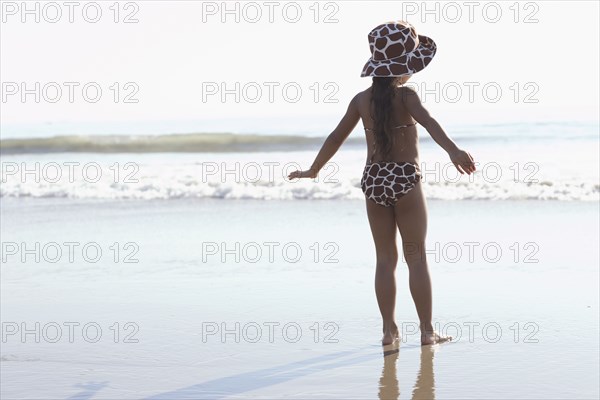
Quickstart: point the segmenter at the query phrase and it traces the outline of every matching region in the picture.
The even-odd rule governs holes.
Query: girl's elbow
[[[431,117],[427,116],[429,117],[424,118],[419,121],[418,121],[420,125],[424,127],[427,131],[428,130],[435,124],[435,120]]]

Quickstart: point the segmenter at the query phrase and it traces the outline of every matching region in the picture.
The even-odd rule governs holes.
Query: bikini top
[[[416,125],[416,122],[415,122],[408,124],[404,125],[400,125],[393,127],[393,129],[402,128],[406,128],[411,126]],[[373,131],[373,129],[364,127],[365,131]]]
[[[417,124],[414,122],[409,124],[403,125],[399,125],[392,128],[393,129],[402,128],[406,128]],[[370,158],[369,163],[372,163],[374,156],[376,152],[376,146],[374,142],[373,149],[373,153]],[[364,127],[365,131],[373,131],[373,129]]]

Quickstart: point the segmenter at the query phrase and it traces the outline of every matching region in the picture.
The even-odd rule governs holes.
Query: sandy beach
[[[430,201],[429,258],[434,288],[434,322],[441,331],[456,337],[451,344],[420,347],[416,315],[408,289],[405,263],[398,267],[397,317],[403,336],[398,350],[381,348],[379,317],[373,289],[374,254],[363,201],[233,201],[203,200],[106,202],[72,201],[68,208],[58,200],[2,198],[2,236],[16,243],[40,243],[40,257],[3,254],[1,297],[3,332],[1,372],[3,398],[133,399],[296,398],[593,398],[598,396],[598,205],[585,202],[542,202]],[[57,258],[56,248],[68,249],[66,242],[80,243]]]

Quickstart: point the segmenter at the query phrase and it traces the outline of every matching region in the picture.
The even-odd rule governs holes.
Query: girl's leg
[[[396,296],[395,271],[398,259],[398,253],[396,243],[396,235],[397,229],[395,220],[393,207],[386,207],[379,205],[366,198],[366,205],[369,222],[376,250],[376,263],[375,286],[376,294],[379,307],[383,321],[383,334],[382,345],[392,344],[398,336],[398,329],[396,325],[394,316]]]
[[[433,331],[432,320],[432,292],[431,283],[425,251],[425,245],[427,230],[427,211],[425,198],[422,188],[422,183],[418,182],[411,191],[399,199],[395,206],[396,221],[401,234],[403,246],[403,253],[409,269],[409,284],[412,297],[415,304],[420,323],[421,337],[422,344],[432,344],[450,339],[441,337]]]

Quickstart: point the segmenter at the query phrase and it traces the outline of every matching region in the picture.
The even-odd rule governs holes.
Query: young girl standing
[[[418,96],[412,89],[402,86],[415,73],[425,68],[432,60],[436,52],[436,43],[430,38],[417,34],[414,27],[407,22],[397,21],[379,25],[370,32],[368,38],[372,55],[364,67],[361,76],[372,77],[372,86],[357,94],[351,101],[346,113],[336,128],[326,139],[310,169],[289,173],[289,178],[315,178],[320,170],[338,150],[361,119],[364,127],[368,154],[360,185],[365,195],[367,213],[376,251],[375,291],[383,322],[382,345],[388,345],[400,339],[394,315],[396,294],[395,270],[398,260],[398,252],[396,244],[396,231],[400,231],[404,256],[409,269],[409,285],[420,322],[421,343],[425,345],[448,341],[451,337],[443,337],[434,331],[432,324],[432,290],[425,250],[427,226],[427,208],[421,181],[421,170],[419,166],[417,123],[425,128],[437,144],[444,149],[459,172],[470,174],[475,171],[474,160],[469,153],[458,148],[438,123],[423,106]]]

